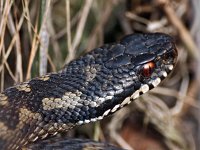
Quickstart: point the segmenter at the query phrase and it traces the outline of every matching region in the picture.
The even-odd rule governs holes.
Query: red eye
[[[155,67],[155,63],[154,62],[150,62],[148,63],[143,65],[142,73],[144,77],[150,77],[153,72]]]

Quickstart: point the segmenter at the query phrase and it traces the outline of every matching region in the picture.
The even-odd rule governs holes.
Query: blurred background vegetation
[[[133,103],[129,106],[100,122],[79,127],[67,133],[67,136],[74,137],[91,138],[100,141],[107,141],[126,149],[145,150],[149,149],[158,150],[196,150],[200,149],[200,103],[199,99],[200,57],[200,0],[61,0],[0,0],[0,83],[1,91],[7,87],[12,85],[43,74],[61,69],[65,64],[88,51],[105,43],[113,42],[128,34],[142,32],[163,32],[171,35],[175,39],[179,53],[178,63],[172,75],[160,86]]]

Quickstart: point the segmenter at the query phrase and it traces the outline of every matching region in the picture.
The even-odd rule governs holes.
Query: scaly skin
[[[112,113],[128,104],[142,94],[157,86],[172,70],[176,61],[177,53],[173,40],[169,35],[158,33],[151,34],[136,34],[130,35],[124,38],[119,42],[115,44],[108,44],[101,47],[97,48],[76,60],[72,61],[57,73],[50,73],[44,76],[36,78],[9,88],[0,94],[0,145],[2,149],[20,149],[24,146],[40,139],[46,138],[49,135],[59,132],[67,131],[73,127],[79,125],[100,120],[107,115]]]

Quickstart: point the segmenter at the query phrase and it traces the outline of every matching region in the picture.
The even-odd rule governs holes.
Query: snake
[[[176,63],[178,54],[176,46],[173,38],[167,34],[161,33],[135,33],[126,36],[117,42],[104,45],[94,49],[82,56],[65,65],[60,71],[46,74],[15,85],[4,90],[0,95],[0,148],[6,150],[15,150],[22,149],[27,146],[49,138],[58,133],[66,132],[77,126],[100,120],[129,104],[141,95],[158,86],[162,80],[166,78],[173,69]]]

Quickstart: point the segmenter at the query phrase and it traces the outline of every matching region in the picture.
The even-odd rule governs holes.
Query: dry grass
[[[89,50],[106,42],[112,42],[126,34],[134,32],[165,32],[175,37],[179,51],[179,62],[177,66],[178,71],[174,71],[173,76],[169,79],[160,87],[152,91],[150,95],[144,96],[140,101],[138,100],[129,107],[120,111],[114,115],[109,125],[110,133],[110,137],[121,146],[125,148],[132,149],[136,148],[129,145],[118,132],[126,119],[130,117],[131,112],[140,111],[145,115],[144,120],[144,125],[153,124],[155,129],[163,136],[165,145],[170,149],[197,149],[200,141],[199,133],[200,125],[200,120],[198,116],[200,107],[199,102],[199,80],[200,66],[199,61],[200,25],[199,14],[200,3],[194,1],[188,2],[185,0],[158,0],[145,2],[131,0],[133,1],[112,0],[108,1],[104,0],[100,1],[88,0],[82,1],[78,0],[52,1],[35,1],[23,0],[19,1],[7,0],[2,0],[0,3],[0,62],[1,90],[14,84],[48,72],[59,70],[62,66],[81,54]],[[102,140],[106,139],[102,127],[96,124],[94,136],[96,140]]]

